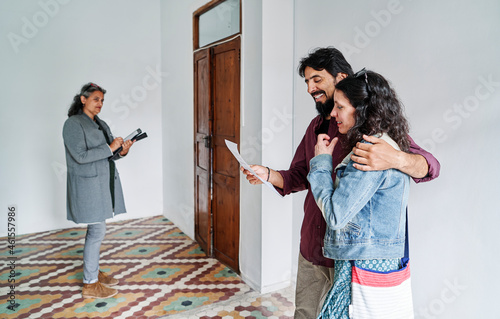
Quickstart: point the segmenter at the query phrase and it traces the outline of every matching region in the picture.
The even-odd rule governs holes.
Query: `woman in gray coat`
[[[84,298],[108,298],[117,294],[117,290],[110,287],[118,285],[118,280],[106,275],[99,270],[99,259],[101,243],[105,235],[106,227],[105,220],[119,214],[126,212],[119,174],[115,167],[114,160],[110,159],[114,152],[121,147],[120,157],[126,156],[133,142],[129,140],[124,142],[121,137],[113,138],[109,126],[97,116],[103,105],[105,90],[93,83],[88,83],[83,86],[79,94],[75,96],[68,112],[68,118],[64,124],[63,131],[67,168],[67,219],[75,222],[87,224],[87,228],[83,256],[83,287],[82,294]]]

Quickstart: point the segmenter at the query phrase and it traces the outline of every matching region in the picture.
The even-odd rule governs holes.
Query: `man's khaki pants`
[[[334,268],[330,268],[322,266],[314,265],[308,261],[299,253],[295,303],[296,307],[294,317],[296,319],[315,319],[321,310],[324,301],[329,290],[333,284],[334,276]]]

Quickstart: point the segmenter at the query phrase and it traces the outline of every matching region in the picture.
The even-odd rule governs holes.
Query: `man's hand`
[[[424,178],[428,173],[428,164],[426,160],[423,156],[416,154],[411,154],[396,150],[384,140],[371,136],[363,135],[363,139],[373,144],[370,144],[358,142],[353,149],[354,154],[350,157],[354,162],[354,168],[364,171],[374,171],[390,169],[392,168],[397,169],[404,173],[409,175],[414,178]]]
[[[319,134],[317,138],[317,143],[315,147],[315,156],[322,154],[328,154],[332,155],[336,144],[339,138],[335,137],[330,143],[330,138],[328,135],[324,134]]]
[[[284,182],[282,175],[280,173],[268,168],[264,166],[258,165],[250,165],[253,171],[263,180],[268,181],[273,185],[279,188],[283,188]],[[262,181],[255,176],[247,170],[242,167],[239,169],[246,175],[246,179],[248,180],[250,184],[255,185],[262,184]]]
[[[249,165],[252,169],[261,179],[266,180],[268,179],[268,168],[260,165]],[[241,167],[240,170],[246,175],[246,179],[248,180],[250,184],[255,185],[262,184],[262,181],[260,180],[249,171]]]
[[[395,149],[384,140],[371,136],[363,135],[363,139],[373,144],[358,142],[353,149],[353,155],[351,155],[351,159],[355,162],[354,167],[357,169],[364,171],[373,171],[386,170],[392,168],[399,169],[400,153],[404,153]]]

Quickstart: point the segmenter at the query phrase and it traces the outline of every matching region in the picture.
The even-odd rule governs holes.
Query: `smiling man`
[[[262,165],[251,165],[252,169],[263,179],[272,183],[280,194],[284,195],[308,189],[304,205],[304,218],[302,224],[296,288],[296,308],[294,318],[315,318],[319,312],[325,296],[333,282],[333,260],[324,257],[322,252],[326,223],[313,197],[307,178],[309,170],[309,162],[313,157],[318,134],[327,134],[332,140],[337,137],[342,141],[344,135],[339,132],[337,120],[330,117],[334,105],[333,98],[336,84],[344,78],[353,74],[352,68],[340,51],[332,47],[316,49],[300,61],[299,74],[304,78],[308,92],[314,100],[319,114],[310,123],[301,142],[298,146],[289,169],[276,171]],[[363,137],[372,144],[358,143],[351,158],[359,164],[354,164],[355,168],[366,171],[395,168],[411,176],[417,183],[434,179],[439,176],[440,164],[431,154],[422,149],[411,140],[410,153],[397,151],[384,141],[370,136]],[[336,167],[351,150],[336,147],[332,155],[333,167]],[[260,180],[242,167],[243,172],[251,184],[261,184]]]

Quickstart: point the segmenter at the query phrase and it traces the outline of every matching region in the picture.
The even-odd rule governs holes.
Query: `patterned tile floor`
[[[83,299],[81,295],[83,243],[86,229],[81,227],[20,236],[16,238],[15,257],[15,270],[10,270],[7,238],[0,238],[0,296],[0,318],[52,318],[101,318],[126,319],[187,318],[293,318],[294,304],[294,294],[292,288],[264,295],[260,295],[249,287],[232,271],[214,259],[206,257],[200,247],[163,216],[115,222],[107,224],[107,234],[101,248],[101,269],[120,280],[119,293],[111,299]],[[10,288],[12,278],[16,279],[14,289]],[[14,310],[8,308],[14,304]]]

